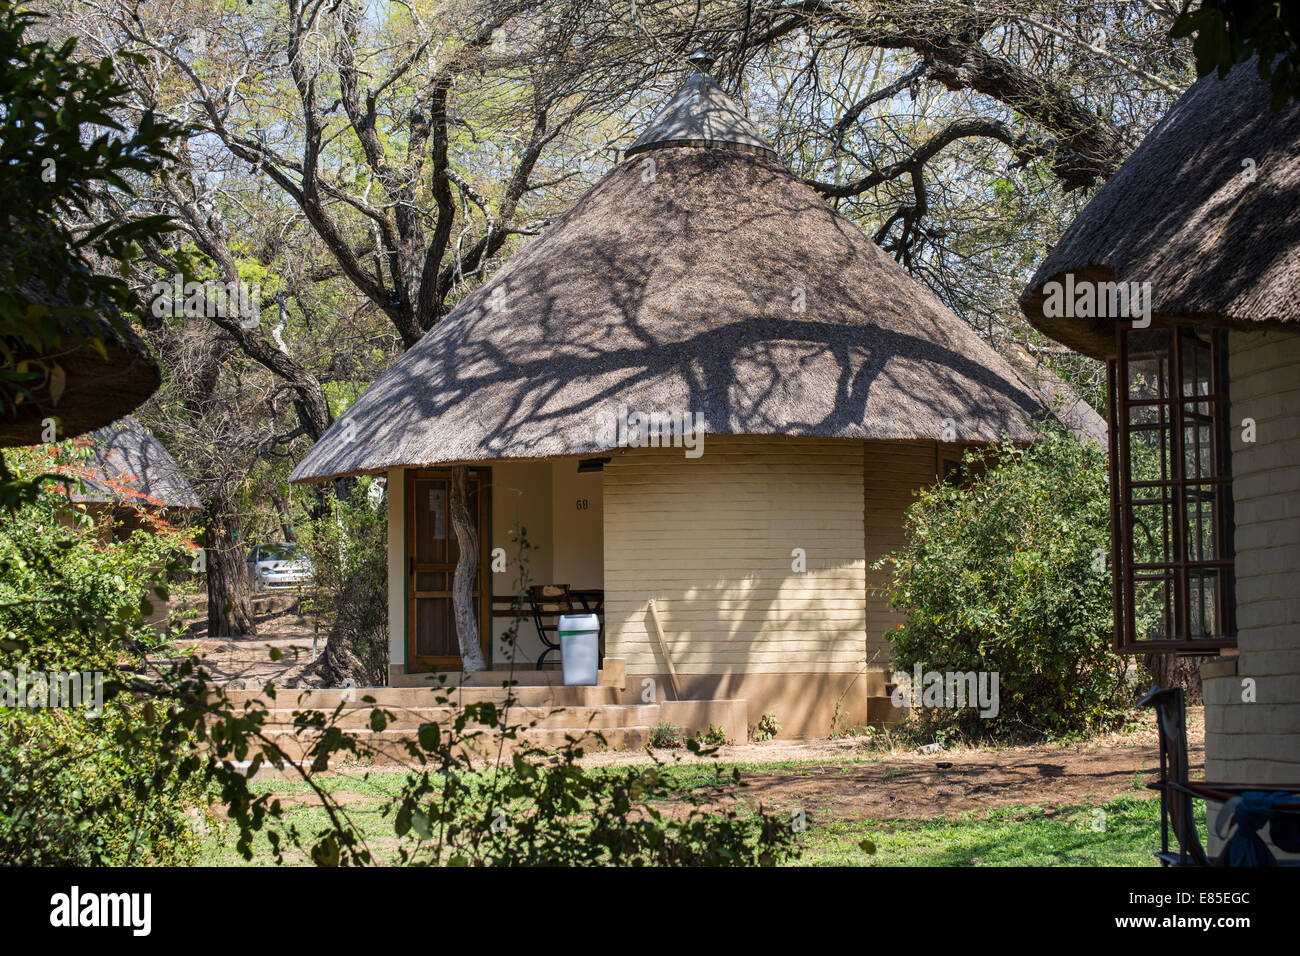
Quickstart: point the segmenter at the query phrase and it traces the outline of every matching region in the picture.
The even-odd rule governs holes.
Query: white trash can
[[[560,615],[557,631],[561,644],[563,681],[566,686],[595,686],[598,681],[599,653],[599,620],[596,614]]]

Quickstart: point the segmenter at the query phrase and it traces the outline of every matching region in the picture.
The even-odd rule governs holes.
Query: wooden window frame
[[[1114,649],[1119,654],[1173,652],[1190,655],[1208,655],[1237,644],[1235,622],[1232,498],[1229,439],[1229,412],[1226,333],[1218,329],[1209,331],[1209,381],[1207,394],[1184,395],[1184,341],[1190,330],[1181,326],[1136,330],[1128,323],[1116,323],[1115,355],[1107,362],[1109,419],[1108,423],[1112,548]],[[1212,488],[1214,558],[1188,559],[1188,502],[1184,489],[1191,486]],[[1136,598],[1139,581],[1166,581],[1166,622],[1172,622],[1170,638],[1140,639],[1136,633]],[[1169,534],[1161,539],[1164,560],[1139,563],[1134,554],[1134,504],[1167,506]],[[1191,577],[1198,569],[1218,572],[1213,611],[1223,633],[1204,637],[1191,637]],[[1209,406],[1209,473],[1187,477],[1184,439],[1188,407],[1198,404]],[[1133,432],[1163,430],[1160,480],[1133,481],[1130,456]],[[1166,395],[1152,399],[1130,398],[1130,364],[1133,359],[1157,356],[1167,361]],[[1129,336],[1136,332],[1146,334],[1168,332],[1164,347],[1132,350]],[[1159,424],[1133,425],[1131,409],[1145,407],[1158,408]]]

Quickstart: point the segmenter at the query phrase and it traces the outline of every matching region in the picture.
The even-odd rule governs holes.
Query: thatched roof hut
[[[316,481],[403,466],[592,455],[611,450],[596,434],[597,417],[621,408],[702,412],[710,435],[788,435],[862,439],[934,439],[955,433],[958,441],[1031,440],[1041,400],[1001,356],[785,166],[712,79],[697,72],[635,143],[626,159],[376,380],[295,469],[291,480]]]
[[[1300,328],[1300,305],[1294,292],[1300,277],[1300,147],[1300,105],[1292,104],[1277,113],[1269,109],[1270,90],[1253,61],[1238,66],[1223,81],[1212,75],[1197,82],[1167,114],[1075,220],[1036,273],[1020,300],[1027,317],[1043,332],[1081,352],[1101,359],[1114,351],[1114,319],[1044,315],[1045,285],[1073,273],[1076,281],[1150,282],[1152,322],[1234,326],[1258,330]]]
[[[965,447],[1002,438],[1033,441],[1037,417],[1069,395],[1031,361],[1011,364],[788,170],[712,78],[696,72],[628,151],[627,158],[401,358],[347,410],[291,475],[298,482],[373,471],[388,477],[389,679],[419,684],[428,670],[459,670],[465,663],[449,590],[461,569],[449,508],[454,464],[469,465],[468,509],[480,532],[476,615],[485,658],[545,665],[550,648],[540,610],[520,632],[500,555],[519,553],[520,574],[599,612],[610,682],[590,703],[627,709],[610,720],[746,729],[746,715],[775,714],[789,734],[824,733],[834,722],[896,719],[886,688],[887,633],[902,621],[888,605],[877,561],[904,541],[905,513],[917,490],[957,473]],[[634,419],[681,424],[644,441],[609,425]],[[1061,406],[1061,415],[1097,438],[1105,429],[1091,409]],[[671,689],[676,710],[646,711],[638,697],[650,685]]]
[[[1020,300],[1034,325],[1066,345],[1108,361],[1112,430],[1111,467],[1116,647],[1121,653],[1210,655],[1200,672],[1205,700],[1205,788],[1236,790],[1293,782],[1300,757],[1300,686],[1294,681],[1300,654],[1300,402],[1300,104],[1270,109],[1271,89],[1252,60],[1219,77],[1203,77],[1179,100],[1067,230]],[[1045,314],[1051,283],[1068,284],[1078,289],[1100,282],[1150,283],[1150,314],[1080,318]],[[1206,803],[1211,853],[1219,851],[1218,805]],[[1247,682],[1267,689],[1268,707],[1258,707],[1242,689]],[[1187,841],[1190,858],[1206,862],[1198,841]]]
[[[154,435],[131,416],[126,416],[109,426],[93,432],[89,437],[92,457],[86,466],[89,476],[84,478],[84,489],[72,493],[73,500],[83,502],[109,503],[134,507],[151,505],[173,510],[197,510],[202,508],[202,502],[176,462]],[[124,488],[135,494],[122,494],[117,488]],[[102,475],[102,481],[91,477],[96,474]]]
[[[105,317],[93,313],[71,321],[82,344],[60,353],[56,361],[63,371],[62,391],[57,394],[50,377],[34,389],[32,396],[8,411],[0,410],[0,447],[28,445],[45,441],[45,419],[58,419],[58,439],[72,437],[105,426],[136,408],[156,391],[161,381],[158,368],[143,342],[126,323],[111,324]],[[70,302],[62,292],[51,294],[40,281],[30,280],[21,288],[21,297],[34,305],[68,310]],[[49,359],[20,345],[14,355],[13,362]],[[89,342],[93,337],[103,344],[103,353]],[[102,312],[117,308],[110,303],[101,304]]]

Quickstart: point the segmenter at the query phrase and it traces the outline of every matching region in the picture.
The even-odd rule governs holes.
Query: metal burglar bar
[[[1116,332],[1116,355],[1108,364],[1112,539],[1115,543],[1114,590],[1115,649],[1121,653],[1173,651],[1205,653],[1236,644],[1233,614],[1232,508],[1228,437],[1225,332],[1187,328],[1143,330],[1120,325]]]

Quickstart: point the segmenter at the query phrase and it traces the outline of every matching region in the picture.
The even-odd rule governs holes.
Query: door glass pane
[[[1153,350],[1143,353],[1137,348],[1131,349],[1128,365],[1128,398],[1133,401],[1139,401],[1169,398],[1169,357],[1165,350],[1165,333],[1161,330],[1146,337],[1144,348]]]
[[[416,590],[420,592],[442,592],[448,590],[449,575],[444,572],[431,572],[421,571],[416,574]]]
[[[1167,574],[1144,572],[1136,577],[1133,591],[1135,634],[1137,641],[1167,639],[1174,630],[1173,613],[1173,592],[1172,576]]]
[[[451,646],[450,640],[453,632],[451,622],[451,602],[449,598],[421,598],[416,600],[416,654],[420,657],[430,657],[449,656],[455,653]]]
[[[1186,543],[1188,560],[1193,561],[1213,560],[1223,557],[1218,546],[1216,531],[1216,492],[1214,486],[1188,486],[1185,490],[1185,503],[1187,522]]]
[[[1216,637],[1223,633],[1223,627],[1217,616],[1218,590],[1221,586],[1221,569],[1192,569],[1189,573],[1189,629],[1191,639]]]
[[[1210,345],[1191,330],[1183,330],[1180,343],[1182,354],[1182,394],[1189,397],[1209,394],[1210,378]]]
[[[1184,477],[1188,479],[1201,479],[1211,476],[1214,470],[1211,458],[1213,452],[1211,426],[1208,415],[1202,416],[1193,411],[1193,406],[1188,406],[1184,413],[1185,426],[1183,430]]]

